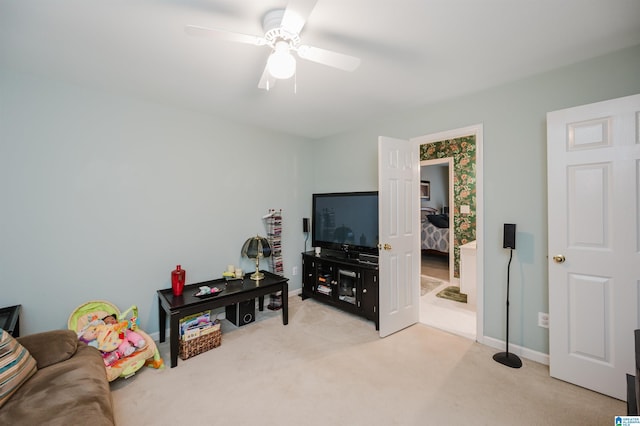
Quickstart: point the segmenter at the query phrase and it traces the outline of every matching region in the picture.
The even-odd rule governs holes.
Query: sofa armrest
[[[67,360],[75,354],[78,344],[78,339],[76,333],[71,330],[53,330],[20,337],[17,339],[29,352],[36,360],[38,369],[44,368],[50,365]]]

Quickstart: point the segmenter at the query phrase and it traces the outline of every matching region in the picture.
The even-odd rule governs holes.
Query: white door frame
[[[477,264],[476,269],[477,291],[476,320],[476,340],[480,343],[484,343],[484,270],[484,217],[483,194],[483,124],[478,124],[466,127],[413,138],[409,140],[415,144],[413,149],[418,153],[417,158],[420,162],[420,145],[438,141],[453,139],[466,136],[475,135],[476,145],[476,220]],[[415,247],[418,257],[420,254],[420,244]],[[420,181],[415,184],[419,185]],[[453,205],[449,207],[452,209]]]

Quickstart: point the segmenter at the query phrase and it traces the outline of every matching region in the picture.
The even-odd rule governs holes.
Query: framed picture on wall
[[[429,201],[430,199],[430,181],[421,181],[420,188],[420,193],[421,199]]]

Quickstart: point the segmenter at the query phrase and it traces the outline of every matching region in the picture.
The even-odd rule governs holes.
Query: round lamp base
[[[250,279],[258,281],[259,280],[264,279],[264,273],[257,271],[250,275]]]

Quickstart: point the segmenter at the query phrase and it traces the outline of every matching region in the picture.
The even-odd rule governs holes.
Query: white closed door
[[[634,373],[634,329],[639,328],[640,268],[640,140],[640,95],[628,97],[552,112],[547,115],[548,191],[548,227],[550,343],[550,374],[554,377],[622,400],[626,399],[625,373]]]
[[[384,337],[418,322],[419,316],[419,282],[420,258],[416,254],[415,248],[419,246],[420,228],[418,199],[419,195],[418,183],[419,179],[419,154],[417,145],[408,141],[383,137],[379,137],[379,258],[379,306],[380,336]]]

